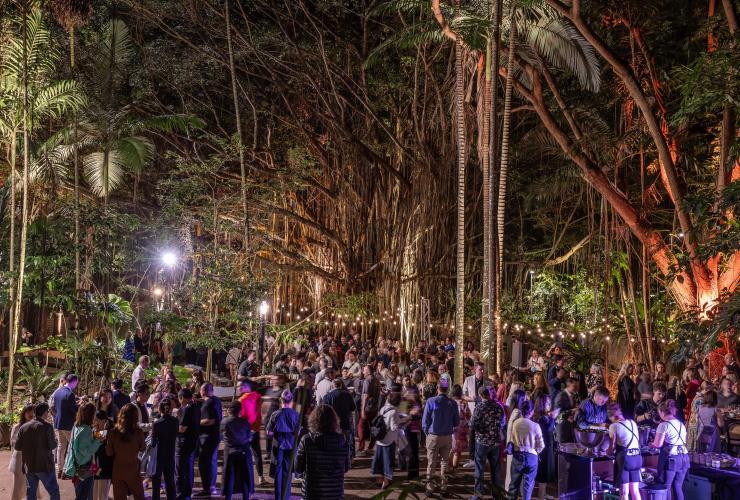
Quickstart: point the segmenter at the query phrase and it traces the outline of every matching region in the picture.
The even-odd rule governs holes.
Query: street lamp
[[[269,309],[269,305],[266,301],[262,301],[259,306],[260,320],[260,329],[258,347],[258,362],[261,367],[264,363],[265,337],[266,317]]]

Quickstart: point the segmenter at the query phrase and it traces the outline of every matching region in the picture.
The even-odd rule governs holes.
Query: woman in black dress
[[[623,414],[626,419],[634,419],[634,411],[637,401],[636,385],[633,379],[635,369],[633,364],[625,363],[620,370],[617,383],[618,385],[618,391],[617,400],[622,410]]]
[[[538,488],[538,498],[542,500],[545,496],[547,484],[555,481],[556,475],[554,434],[556,422],[555,421],[555,415],[551,415],[551,399],[548,393],[540,393],[534,401],[534,413],[532,419],[534,422],[538,423],[541,429],[545,447],[538,457],[538,466],[536,476],[536,481]]]

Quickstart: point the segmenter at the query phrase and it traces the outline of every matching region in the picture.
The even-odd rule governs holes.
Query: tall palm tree
[[[465,87],[464,78],[463,53],[464,49],[462,40],[459,36],[455,43],[455,105],[457,148],[457,246],[456,273],[456,324],[455,375],[455,382],[461,384],[463,380],[463,363],[465,291],[465,187],[466,183],[465,160],[466,137],[464,107],[464,97]],[[456,5],[459,9],[459,0]]]
[[[509,156],[511,108],[515,62],[517,22],[511,22],[509,31],[508,58],[505,86],[504,107],[502,125],[501,160],[498,177],[496,230],[497,236],[496,263],[496,287],[497,299],[495,300],[494,311],[496,334],[496,369],[498,373],[502,373],[503,363],[503,333],[501,313],[501,287],[502,283],[505,218],[505,206]],[[511,1],[509,8],[509,19],[514,19],[516,11],[516,1]]]
[[[52,12],[57,20],[69,33],[70,51],[70,65],[73,78],[75,73],[75,28],[86,23],[92,12],[92,0],[52,0],[51,5]],[[75,258],[75,289],[80,290],[80,181],[79,162],[77,146],[77,118],[75,113],[73,117],[73,152],[74,180],[74,236]]]
[[[19,257],[17,274],[11,278],[11,330],[9,338],[9,373],[7,401],[11,402],[14,383],[15,353],[20,331],[20,315],[23,298],[27,234],[29,222],[29,183],[31,166],[29,156],[30,142],[36,123],[47,118],[57,118],[70,110],[78,108],[83,102],[75,82],[51,80],[59,57],[51,42],[51,36],[44,23],[39,9],[25,4],[21,6],[21,17],[12,20],[10,31],[5,35],[0,68],[0,130],[3,140],[10,142],[11,184],[11,193],[17,191],[16,151],[18,135],[22,132],[23,162],[21,212],[21,227]],[[11,218],[15,219],[15,197],[11,194]],[[10,267],[14,270],[14,253],[11,257]],[[15,243],[13,233],[11,244],[14,249]],[[11,230],[15,230],[13,222]]]

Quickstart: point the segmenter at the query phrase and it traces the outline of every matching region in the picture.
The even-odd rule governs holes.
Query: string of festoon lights
[[[530,336],[553,340],[601,338],[607,342],[611,340],[615,328],[614,323],[622,325],[625,317],[620,314],[618,318],[605,316],[580,323],[574,321],[550,320],[533,323],[506,321],[503,326],[506,333],[523,338]],[[339,328],[370,327],[374,325],[381,325],[385,328],[401,326],[401,307],[394,310],[386,309],[376,314],[351,314],[344,312],[329,311],[327,306],[316,309],[304,305],[293,308],[293,302],[286,304],[281,304],[278,319],[279,323],[311,322],[319,326]],[[429,322],[429,327],[443,334],[447,332],[453,333],[455,329],[454,322],[433,322]],[[466,322],[465,330],[471,333],[480,328],[479,320]],[[416,327],[416,321],[410,321],[407,326]],[[418,308],[418,305],[412,305],[408,308]],[[635,337],[631,336],[630,341],[635,342]],[[665,344],[665,339],[660,340]]]

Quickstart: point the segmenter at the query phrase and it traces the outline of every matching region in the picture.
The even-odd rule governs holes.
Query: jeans
[[[666,488],[671,490],[672,500],[684,500],[684,496],[682,486],[690,465],[689,459],[687,454],[680,454],[669,457],[663,471],[658,471],[660,481]]]
[[[38,483],[41,482],[49,495],[51,500],[60,500],[60,492],[56,477],[54,472],[30,472],[26,474],[27,492],[27,500],[36,500],[37,498]]]
[[[263,470],[263,458],[261,453],[260,438],[260,431],[254,431],[251,436],[250,446],[253,452],[254,463],[255,463],[258,477],[262,477],[264,475]]]
[[[437,464],[440,464],[440,469],[441,485],[443,489],[447,486],[447,481],[446,474],[452,443],[452,435],[442,435],[428,434],[426,438],[427,460],[427,482],[431,485]]]
[[[75,500],[92,500],[92,492],[94,484],[94,478],[95,477],[91,476],[87,478],[76,483],[74,487],[75,491]]]
[[[486,489],[484,483],[484,478],[486,465],[490,463],[491,485],[492,485],[491,492],[493,492],[493,487],[499,484],[499,445],[492,446],[488,446],[481,443],[476,443],[474,458],[475,464],[475,487],[474,491],[476,497],[480,497],[484,495]]]
[[[208,491],[215,486],[218,472],[218,449],[220,440],[218,435],[214,436],[210,435],[200,435],[199,467],[201,478],[202,490]]]
[[[353,459],[355,456],[355,433],[353,427],[347,430],[343,429],[342,432],[349,447],[350,459]]]
[[[166,497],[168,500],[171,498],[176,499],[175,472],[175,467],[170,463],[168,464],[158,464],[156,470],[155,475],[151,478],[152,482],[152,500],[160,500],[160,495],[162,478],[164,478]]]
[[[177,493],[176,500],[189,500],[192,495],[192,491],[194,476],[194,466],[195,450],[188,450],[176,449],[175,456],[176,463],[175,467],[176,485]]]
[[[396,446],[395,443],[388,446],[375,445],[375,452],[371,464],[371,474],[378,475],[382,474],[384,478],[390,481],[393,479],[394,462],[396,451]]]
[[[516,498],[521,486],[521,495],[524,500],[530,500],[535,483],[538,461],[537,455],[529,453],[516,452],[512,455],[511,472],[511,482],[509,486],[508,493],[510,497]]]

